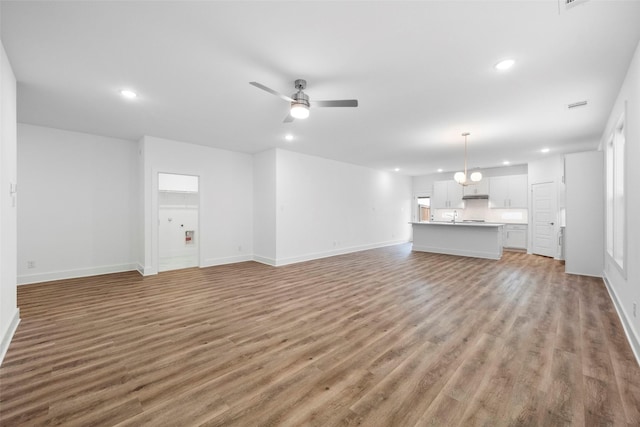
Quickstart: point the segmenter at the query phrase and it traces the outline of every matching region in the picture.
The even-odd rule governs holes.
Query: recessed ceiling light
[[[438,170],[436,171],[440,173],[444,171],[443,170],[442,168],[438,168],[440,169],[436,169]]]
[[[510,68],[515,64],[515,60],[511,59],[506,59],[499,62],[494,67],[498,70],[506,70]]]
[[[292,134],[287,134],[285,137],[286,140],[288,141],[292,141],[294,138]]]
[[[134,92],[130,90],[125,89],[120,91],[120,94],[124,97],[128,99],[135,99],[137,96],[138,95]]]
[[[504,162],[503,160],[503,165],[508,165],[511,163],[507,160],[505,160]]]
[[[540,151],[543,153],[549,153],[550,151],[550,149],[548,148],[542,148]]]
[[[394,170],[395,172],[399,172],[401,170],[399,168],[395,168]]]

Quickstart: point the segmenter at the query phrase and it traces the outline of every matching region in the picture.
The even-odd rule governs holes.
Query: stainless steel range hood
[[[488,194],[474,194],[470,195],[465,195],[461,198],[464,200],[472,200],[487,199],[489,198]]]

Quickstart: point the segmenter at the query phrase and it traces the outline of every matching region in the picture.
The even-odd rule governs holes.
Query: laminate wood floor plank
[[[274,268],[252,262],[167,272],[145,278],[131,272],[19,286],[18,299],[22,320],[0,368],[0,426],[166,426],[416,426],[439,425],[543,426],[640,425],[640,372],[604,284],[601,279],[564,274],[562,262],[510,251],[497,261],[414,252],[405,244]]]

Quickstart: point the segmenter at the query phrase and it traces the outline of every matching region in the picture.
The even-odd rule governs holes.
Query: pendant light
[[[464,172],[456,172],[453,179],[461,185],[466,186],[472,184],[481,180],[483,175],[478,171],[471,173],[468,181],[467,176],[467,138],[470,134],[469,132],[461,133],[465,140],[464,161]]]

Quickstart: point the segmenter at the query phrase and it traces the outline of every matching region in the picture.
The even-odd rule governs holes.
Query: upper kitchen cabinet
[[[510,176],[491,177],[489,187],[489,208],[519,208],[526,209],[528,205],[527,175],[508,175]]]
[[[452,179],[447,181],[436,181],[433,185],[433,192],[431,200],[431,207],[437,209],[456,209],[465,207],[462,199],[463,193],[462,186]]]
[[[489,180],[486,178],[478,182],[473,183],[463,187],[463,196],[466,197],[487,196],[489,193]]]

